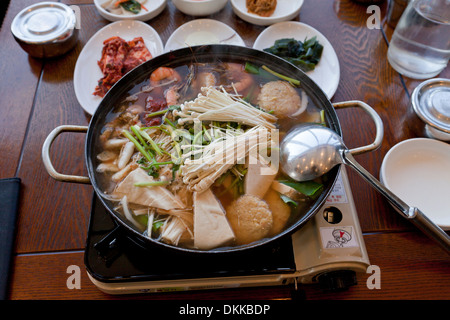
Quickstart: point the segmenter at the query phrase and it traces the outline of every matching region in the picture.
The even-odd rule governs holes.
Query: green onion
[[[168,184],[171,182],[169,181],[153,181],[149,182],[139,182],[134,184],[134,186],[139,187],[159,186],[163,186]]]
[[[174,128],[176,128],[176,125],[172,122],[166,117],[165,119],[164,117],[164,122],[168,123],[168,124]]]
[[[164,225],[164,221],[155,221],[154,223],[153,221],[152,228],[152,232],[155,233],[159,232],[159,229]]]
[[[141,131],[142,136],[148,141],[154,150],[155,151],[159,154],[157,155],[162,155],[162,152],[160,148],[159,147],[149,135],[145,131]]]
[[[141,153],[149,162],[153,162],[153,160],[152,158],[145,149],[131,134],[131,133],[126,130],[123,130],[122,133],[125,137],[127,137],[130,141],[134,143],[135,146]]]
[[[323,110],[321,110],[320,113],[321,124],[326,125],[325,116],[325,111]]]
[[[283,194],[279,194],[281,199],[287,204],[291,204],[296,207],[298,206],[298,202],[297,202],[293,200],[287,196]]]
[[[156,162],[152,164],[154,165],[164,165],[173,164],[173,161],[166,161],[164,162]]]
[[[162,129],[161,126],[151,126],[147,127],[142,127],[141,130],[154,129],[160,129],[160,130]]]
[[[247,63],[246,61],[244,70],[249,73],[255,74],[259,74],[259,68],[255,66],[248,62]]]
[[[192,144],[195,145],[197,144],[197,140],[200,136],[201,139],[201,136],[203,132],[204,131],[200,131],[194,136]]]
[[[231,171],[228,171],[223,174],[216,180],[215,185],[218,186],[222,185],[225,180],[228,176],[230,172]]]
[[[167,129],[171,137],[173,142],[172,142],[175,149],[178,155],[178,158],[175,157],[177,156],[171,155],[174,160],[175,165],[176,164],[179,164],[181,161],[182,157],[182,153],[181,148],[177,142],[175,141],[175,137],[176,135],[173,129],[169,126],[168,125]]]
[[[165,109],[163,110],[158,111],[151,113],[147,114],[146,117],[149,118],[161,115],[163,115],[170,109]]]
[[[159,162],[155,162],[157,161],[150,163],[150,165],[146,167],[142,167],[142,169],[147,170],[149,170],[155,166],[157,167],[163,165],[173,164],[173,161]]]
[[[212,137],[211,136],[208,132],[208,131],[204,125],[203,124],[203,128],[205,135],[206,135],[208,140],[211,141],[212,141]]]
[[[141,129],[137,126],[131,126],[130,128],[135,135],[139,140],[144,147],[147,148],[149,147],[145,141],[142,137],[140,133],[139,134],[139,129]]]
[[[267,66],[263,65],[262,68],[263,69],[276,76],[277,77],[287,81],[294,85],[298,86],[300,85],[300,81],[296,79],[291,78],[278,73],[268,68]]]

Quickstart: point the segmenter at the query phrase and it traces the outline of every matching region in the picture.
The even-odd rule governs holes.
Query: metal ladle
[[[391,203],[398,213],[413,223],[426,234],[444,248],[449,254],[450,248],[450,237],[438,226],[428,219],[428,217],[417,208],[409,206],[389,190],[360,165],[357,163],[352,154],[354,150],[349,150],[344,144],[340,136],[335,132],[329,128],[315,124],[302,124],[292,129],[285,137],[280,145],[280,161],[281,168],[288,176],[297,181],[307,181],[321,176],[326,173],[338,164],[344,164],[351,167],[356,171]]]

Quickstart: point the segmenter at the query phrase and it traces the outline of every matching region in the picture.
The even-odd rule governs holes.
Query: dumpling
[[[264,238],[271,230],[273,223],[272,213],[269,208],[268,204],[264,201],[252,195],[244,195],[232,202],[230,206],[226,209],[228,219],[236,237],[236,244],[247,244]]]

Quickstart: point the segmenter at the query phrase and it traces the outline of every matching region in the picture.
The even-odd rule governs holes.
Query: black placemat
[[[9,274],[15,234],[17,213],[20,193],[20,185],[21,181],[20,178],[8,178],[6,179],[0,179],[0,257],[0,300],[5,300],[7,296]]]

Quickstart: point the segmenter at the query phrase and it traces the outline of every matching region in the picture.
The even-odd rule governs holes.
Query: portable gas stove
[[[251,253],[232,253],[210,257],[199,255],[194,258],[184,253],[176,253],[161,249],[145,247],[128,235],[107,212],[98,199],[94,197],[85,254],[85,263],[89,279],[102,291],[109,294],[131,294],[153,292],[163,292],[282,285],[293,285],[297,290],[297,284],[320,284],[323,289],[337,291],[346,289],[356,283],[356,272],[365,272],[370,264],[363,239],[345,168],[342,166],[340,175],[332,192],[321,210],[303,227],[291,236],[260,248],[252,249]]]

